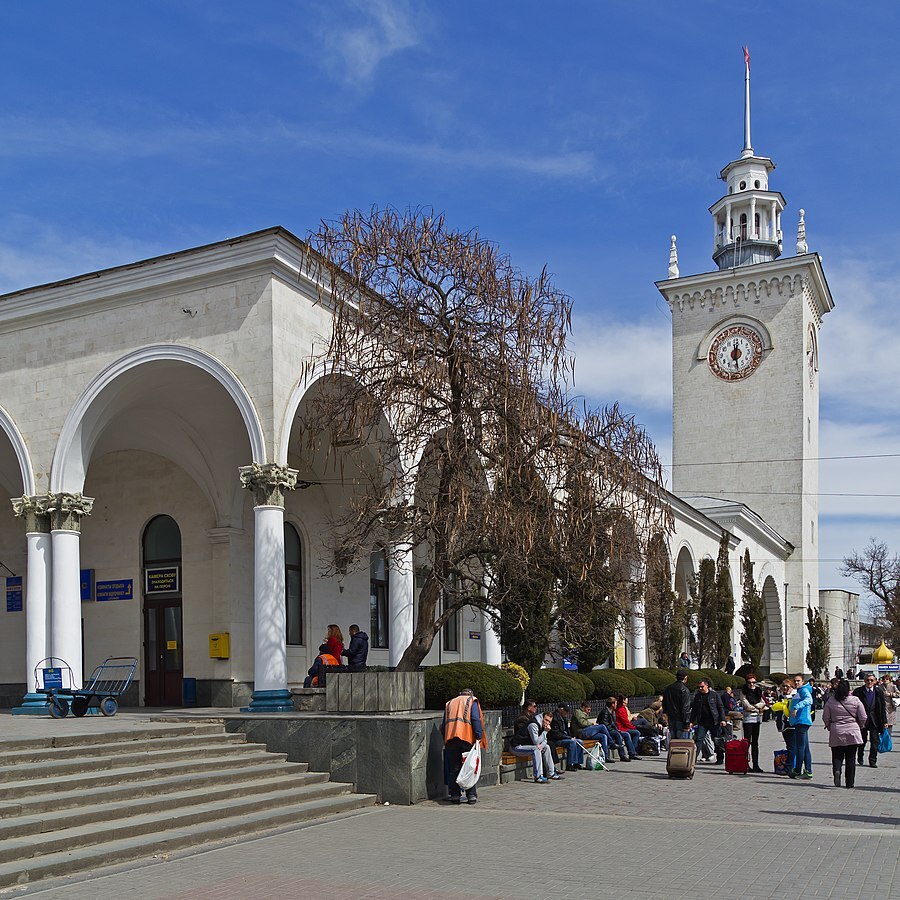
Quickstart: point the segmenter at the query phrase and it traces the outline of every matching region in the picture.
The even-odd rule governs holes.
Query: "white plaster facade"
[[[369,571],[349,571],[341,580],[322,576],[319,563],[330,510],[344,502],[340,480],[304,469],[300,477],[317,483],[305,489],[283,490],[283,501],[267,502],[266,478],[299,465],[299,436],[292,424],[314,377],[301,384],[302,362],[321,345],[331,314],[316,302],[315,287],[302,272],[305,245],[283,229],[275,228],[227,241],[0,297],[0,392],[5,406],[0,411],[0,488],[8,500],[35,498],[37,511],[25,504],[20,518],[0,516],[4,574],[24,576],[24,609],[4,612],[0,677],[5,700],[14,703],[31,684],[33,665],[51,653],[68,661],[78,677],[108,656],[136,656],[144,669],[145,622],[142,611],[142,534],[155,515],[171,516],[181,531],[182,673],[201,682],[201,701],[230,705],[246,701],[253,686],[264,692],[302,682],[329,622],[369,628]],[[284,647],[284,573],[266,562],[279,558],[283,519],[294,526],[302,541],[303,644]],[[390,647],[373,647],[368,660],[372,665],[395,663],[412,635],[412,564],[393,567],[389,577]],[[457,651],[446,650],[439,639],[427,662],[475,659],[500,662],[499,643],[478,612],[460,614]],[[79,569],[92,569],[97,582],[131,579],[134,599],[83,603],[78,593]],[[213,660],[208,653],[209,634],[230,633],[231,657]],[[238,470],[261,465],[262,491],[243,489]],[[66,511],[47,512],[46,496],[67,501]]]

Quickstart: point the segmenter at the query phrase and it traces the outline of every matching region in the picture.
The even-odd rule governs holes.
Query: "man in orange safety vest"
[[[460,691],[459,695],[448,702],[445,707],[442,729],[444,740],[445,772],[445,781],[448,786],[450,803],[461,804],[461,789],[456,781],[463,764],[463,754],[470,750],[477,741],[483,749],[488,747],[479,702],[471,689],[467,688]],[[477,803],[477,792],[474,786],[466,791],[467,804],[471,805]]]

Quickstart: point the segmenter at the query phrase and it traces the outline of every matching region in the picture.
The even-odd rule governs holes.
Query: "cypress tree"
[[[766,625],[766,613],[765,604],[756,587],[753,572],[753,564],[750,558],[749,549],[746,549],[743,561],[743,591],[741,620],[742,626],[741,647],[741,655],[744,662],[749,664],[754,670],[759,666],[765,647]]]
[[[714,618],[712,626],[712,638],[710,644],[710,658],[716,668],[723,669],[731,650],[731,638],[734,621],[734,599],[728,557],[728,546],[731,535],[726,530],[721,537],[716,567]]]
[[[808,631],[809,641],[806,657],[807,664],[814,677],[818,678],[827,668],[830,655],[830,639],[827,616],[823,617],[817,608],[814,613],[811,609],[807,607],[807,621],[806,626]]]

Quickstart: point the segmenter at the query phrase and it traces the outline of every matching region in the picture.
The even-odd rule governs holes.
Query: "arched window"
[[[759,213],[755,213],[754,226],[754,233],[757,238],[760,234],[760,226],[761,222]]]
[[[389,648],[388,622],[388,610],[389,594],[387,557],[384,550],[376,547],[372,552],[370,558],[370,637],[371,647],[381,649]]]
[[[742,213],[740,216],[740,240],[746,240],[747,236],[747,215]]]
[[[179,527],[173,518],[167,515],[158,515],[149,522],[145,529],[143,539],[143,557],[145,566],[151,564],[169,562],[181,563],[181,536]]]
[[[442,631],[442,646],[444,651],[451,652],[459,652],[460,615],[460,611],[456,610],[451,614]],[[442,591],[441,613],[445,612],[448,599],[448,595],[454,595],[455,591],[451,589],[450,591]],[[455,588],[457,581],[456,574],[450,574],[450,584],[451,588]]]
[[[303,624],[302,550],[302,544],[297,530],[290,523],[284,523],[285,588],[286,638],[287,645],[304,645]]]

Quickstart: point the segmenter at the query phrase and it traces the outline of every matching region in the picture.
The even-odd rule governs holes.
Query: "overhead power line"
[[[735,465],[748,464],[814,461],[854,460],[900,458],[900,453],[887,453],[885,454],[873,454],[843,455],[812,457],[794,457],[759,459],[742,459],[702,462],[688,462],[665,464],[662,468],[689,467],[723,465],[731,467]]]

